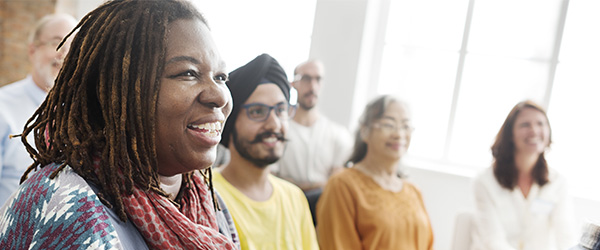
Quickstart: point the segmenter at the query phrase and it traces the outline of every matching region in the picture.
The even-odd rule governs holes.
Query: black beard
[[[250,162],[259,168],[263,169],[272,164],[276,162],[280,159],[280,156],[274,155],[274,152],[265,158],[258,158],[253,156],[249,153],[248,149],[250,145],[258,143],[262,141],[264,137],[269,137],[275,135],[277,139],[285,142],[287,139],[283,137],[282,133],[264,132],[256,135],[255,139],[249,142],[243,142],[239,139],[236,130],[232,131],[233,138],[233,142],[234,146],[238,152],[242,157]]]

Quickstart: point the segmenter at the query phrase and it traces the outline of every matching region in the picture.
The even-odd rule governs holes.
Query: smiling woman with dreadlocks
[[[175,0],[155,1],[124,0],[107,2],[85,16],[77,26],[72,45],[54,86],[48,97],[27,123],[22,139],[35,162],[24,175],[19,189],[0,210],[0,249],[85,249],[94,248],[145,249],[238,249],[236,233],[229,214],[213,191],[210,171],[224,122],[231,112],[231,95],[225,83],[228,75],[203,16],[187,2]],[[26,135],[34,134],[36,150],[27,142]]]

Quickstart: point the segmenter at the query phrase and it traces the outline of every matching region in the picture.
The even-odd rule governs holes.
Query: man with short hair
[[[60,49],[56,50],[62,40],[75,26],[77,22],[73,17],[65,14],[52,14],[44,17],[37,22],[29,37],[28,53],[32,68],[30,74],[24,79],[7,85],[0,88],[0,205],[2,205],[17,188],[24,172],[33,162],[19,138],[9,139],[10,135],[21,134],[26,123],[45,98],[47,93],[52,87],[60,69],[64,58],[71,44],[71,39],[67,40]]]
[[[298,109],[290,125],[288,136],[289,141],[285,152],[282,158],[278,163],[278,169],[273,173],[299,186],[306,194],[315,220],[314,208],[319,196],[329,177],[341,169],[350,156],[353,145],[353,139],[347,129],[331,121],[319,112],[317,105],[320,93],[324,71],[323,63],[317,60],[310,60],[297,66],[294,72],[295,76],[291,85],[298,91]]]
[[[241,249],[318,249],[315,231],[307,201],[302,191],[294,185],[270,174],[269,166],[277,162],[283,153],[285,147],[288,123],[296,108],[290,105],[290,87],[284,71],[275,59],[266,54],[262,54],[247,64],[230,73],[230,78],[227,84],[232,94],[234,106],[231,115],[224,128],[221,144],[229,148],[231,160],[213,178],[214,184],[228,207],[240,236]]]

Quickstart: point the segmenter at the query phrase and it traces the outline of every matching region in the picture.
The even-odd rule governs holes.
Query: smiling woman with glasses
[[[288,119],[293,118],[296,110],[296,105],[290,105],[284,102],[280,102],[273,106],[271,106],[261,103],[251,103],[243,105],[242,108],[246,110],[246,114],[248,118],[254,121],[261,122],[266,120],[270,117],[271,110],[275,110],[275,115],[281,119]]]
[[[360,120],[359,128],[356,134],[354,151],[349,161],[355,165],[333,176],[327,183],[317,205],[317,213],[318,223],[317,232],[321,249],[393,249],[428,250],[433,248],[433,234],[429,219],[420,192],[414,185],[403,179],[398,170],[399,162],[408,149],[413,129],[411,125],[407,105],[391,96],[381,96],[367,105]]]

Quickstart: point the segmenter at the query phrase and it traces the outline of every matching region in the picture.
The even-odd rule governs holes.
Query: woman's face
[[[397,102],[391,102],[387,107],[382,117],[376,120],[371,124],[371,128],[366,136],[365,141],[368,146],[368,153],[372,153],[393,160],[399,160],[406,152],[410,143],[412,131],[412,127],[409,116],[405,107]]]
[[[527,154],[542,154],[549,144],[550,138],[550,128],[546,116],[538,110],[533,108],[525,108],[518,113],[513,128],[513,140],[515,147],[516,153]]]
[[[232,102],[232,97],[225,83],[227,79],[227,72],[207,26],[197,19],[183,19],[172,22],[169,26],[167,35],[165,65],[162,75],[157,107],[156,134],[158,168],[160,175],[169,176],[177,174],[210,167],[216,158],[216,147],[221,139],[221,132],[225,121],[231,112]]]

